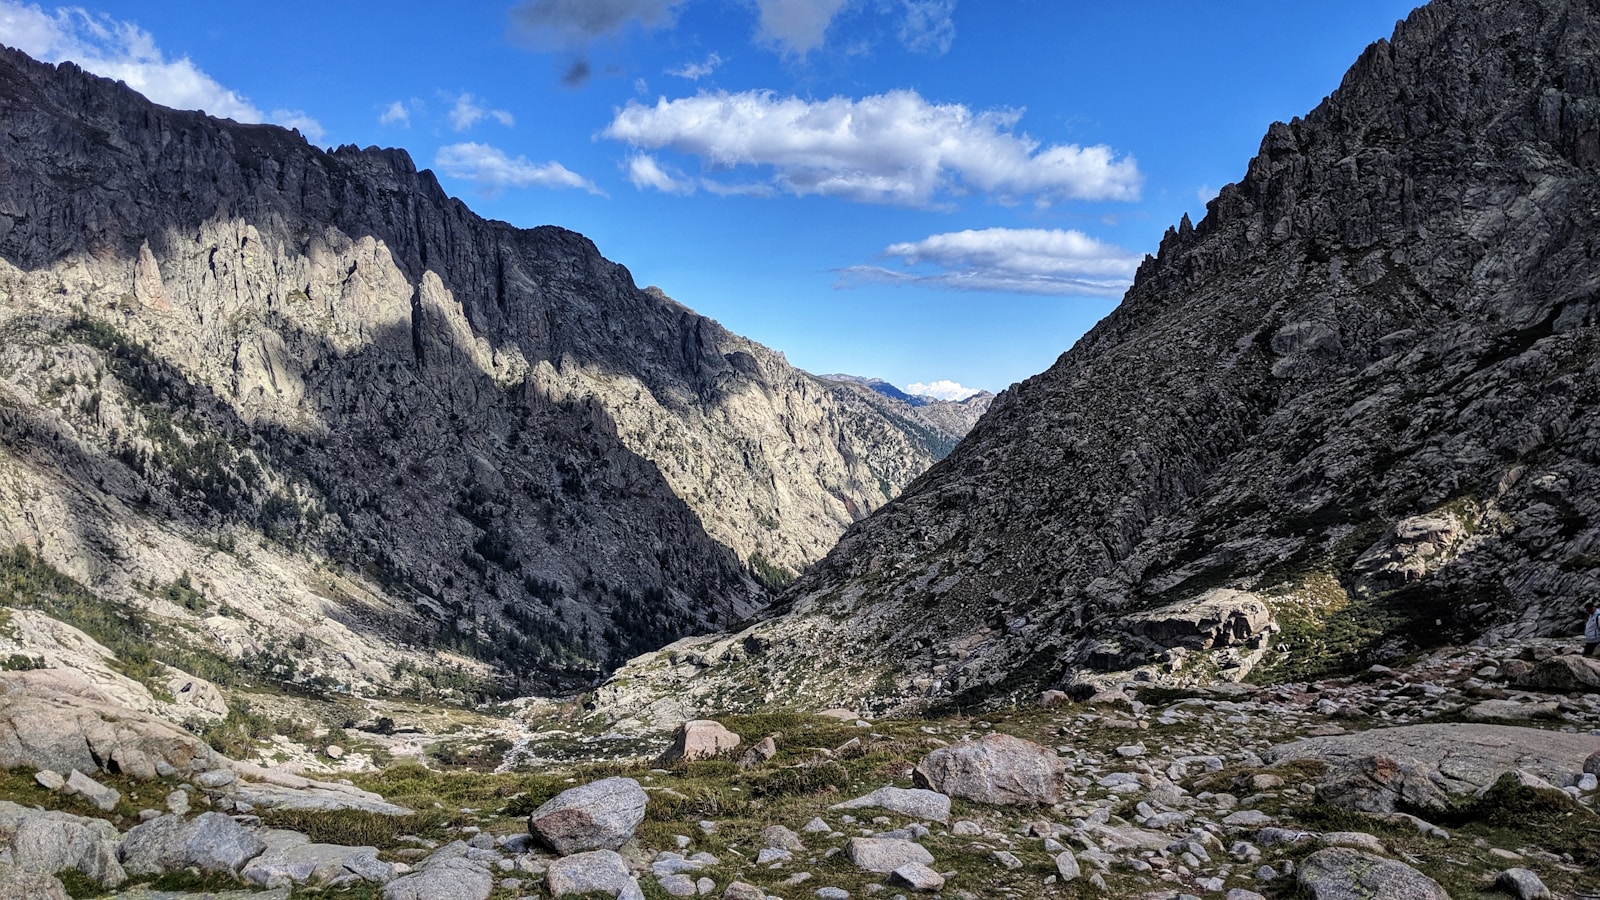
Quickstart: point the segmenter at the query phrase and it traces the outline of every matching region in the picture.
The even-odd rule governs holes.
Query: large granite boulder
[[[46,769],[64,773],[75,769],[87,773],[111,770],[137,778],[150,779],[162,775],[186,775],[223,767],[225,760],[197,737],[174,723],[112,703],[81,678],[69,670],[39,670],[0,673],[0,767]]]
[[[1003,734],[989,734],[975,741],[939,748],[929,753],[914,769],[914,780],[917,785],[951,796],[994,805],[1054,804],[1061,799],[1065,767],[1052,750],[1029,741]]]
[[[112,824],[102,819],[75,816],[67,813],[29,808],[7,801],[0,801],[0,848],[8,849],[10,860],[22,871],[52,875],[71,870],[79,872],[107,888],[114,888],[125,880],[126,874],[118,859],[117,846],[121,836]]]
[[[536,809],[528,818],[529,832],[539,843],[562,855],[597,849],[617,850],[631,837],[643,819],[649,795],[631,778],[613,777],[564,791]]]
[[[1376,897],[1385,900],[1451,900],[1450,896],[1437,882],[1408,865],[1352,849],[1335,847],[1318,851],[1305,859],[1296,870],[1299,884],[1315,900],[1371,900]]]
[[[1434,784],[1450,794],[1469,794],[1493,784],[1501,774],[1519,769],[1556,784],[1583,770],[1584,760],[1597,749],[1594,736],[1496,724],[1450,723],[1412,725],[1339,735],[1307,738],[1271,748],[1261,755],[1270,764],[1295,759],[1321,759],[1337,769],[1364,764],[1360,761],[1380,755],[1415,767]]]
[[[656,766],[665,766],[677,761],[711,758],[733,750],[740,744],[741,737],[714,720],[693,720],[684,723],[675,731],[672,743],[656,760]]]
[[[128,832],[119,849],[122,864],[130,875],[151,875],[191,868],[210,873],[223,873],[237,876],[246,864],[267,849],[266,841],[228,816],[208,811],[188,821],[177,815],[164,815],[134,827]]]

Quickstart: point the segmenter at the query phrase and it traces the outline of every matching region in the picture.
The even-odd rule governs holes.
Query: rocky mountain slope
[[[739,621],[766,602],[766,590],[821,556],[848,524],[877,508],[940,455],[951,437],[890,411],[872,392],[821,381],[633,279],[582,236],[551,226],[524,230],[479,218],[398,150],[318,149],[281,127],[247,126],[153,105],[122,85],[0,48],[0,491],[0,550],[22,544],[6,572],[27,584],[57,584],[55,571],[128,608],[142,626],[214,654],[348,687],[413,680],[433,684],[511,674],[527,689],[568,684],[673,637]],[[5,637],[19,657],[100,663],[101,652],[53,626]],[[46,619],[71,610],[37,600]],[[95,630],[82,609],[66,624]]]
[[[1566,0],[1434,0],[1366,50],[1334,93],[1304,119],[1272,125],[1241,181],[1222,190],[1201,222],[1171,229],[1118,308],[1045,372],[1002,394],[968,439],[891,504],[851,530],[829,557],[785,595],[783,614],[730,639],[691,641],[639,662],[674,694],[713,704],[802,696],[827,704],[969,703],[1054,685],[1094,686],[1132,678],[1156,683],[1298,676],[1397,656],[1441,641],[1575,633],[1582,603],[1600,588],[1600,160],[1600,8]],[[633,685],[603,694],[623,708],[646,709],[654,696]]]
[[[992,403],[994,395],[987,391],[980,391],[958,402],[908,394],[882,379],[838,374],[827,374],[818,376],[825,381],[864,387],[879,403],[886,415],[910,420],[914,425],[932,432],[928,442],[941,448],[938,457],[942,458],[973,428]]]

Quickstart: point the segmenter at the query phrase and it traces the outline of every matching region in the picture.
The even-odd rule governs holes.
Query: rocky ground
[[[181,730],[138,712],[95,701],[56,670],[3,674],[0,707],[0,895],[11,897],[263,897],[508,898],[524,896],[798,898],[889,897],[1365,897],[1593,897],[1599,883],[1600,665],[1553,641],[1443,650],[1392,668],[1375,666],[1354,677],[1262,687],[1239,684],[1181,690],[1124,683],[1078,703],[1052,691],[1033,704],[984,715],[866,721],[849,710],[768,713],[686,723],[674,737],[629,735],[574,723],[572,706],[526,702],[499,721],[519,741],[483,747],[482,734],[424,734],[401,721],[430,751],[375,772],[368,757],[321,782],[222,757]]]

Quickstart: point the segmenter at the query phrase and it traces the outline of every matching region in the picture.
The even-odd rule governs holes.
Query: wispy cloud
[[[949,401],[961,401],[980,393],[979,389],[968,388],[953,380],[943,379],[927,383],[913,383],[907,386],[906,393],[917,396]]]
[[[486,118],[491,118],[508,128],[515,124],[513,115],[506,110],[487,108],[472,93],[463,93],[455,97],[453,106],[448,116],[452,129],[459,132],[468,130]]]
[[[89,12],[81,7],[58,8],[48,14],[39,5],[0,0],[0,39],[34,57],[49,62],[73,61],[89,72],[122,81],[156,103],[180,109],[203,109],[209,114],[247,123],[271,122],[297,128],[314,141],[320,141],[326,132],[317,121],[299,110],[276,109],[266,114],[247,98],[217,82],[186,57],[168,60],[150,33],[131,22]]]
[[[861,201],[929,207],[947,193],[980,191],[1003,203],[1029,197],[1042,206],[1062,199],[1137,200],[1142,180],[1134,160],[1105,146],[1041,145],[1039,141],[1014,131],[1021,110],[973,111],[961,104],[933,104],[914,91],[901,90],[857,99],[839,97],[817,102],[761,91],[705,93],[648,106],[630,100],[601,134],[639,148],[669,149],[699,157],[710,170],[725,170],[745,166],[770,167],[773,188],[796,195],[833,195]]]
[[[833,19],[846,4],[848,0],[755,0],[758,13],[757,40],[776,46],[784,55],[802,58],[823,44],[826,32]]]
[[[651,188],[665,193],[678,194],[690,194],[695,192],[694,181],[675,176],[664,170],[654,158],[647,154],[636,154],[628,160],[628,172],[631,183],[638,189]]]
[[[899,31],[899,39],[909,49],[915,52],[933,55],[941,55],[949,51],[955,38],[955,27],[953,19],[956,0],[903,0],[904,15]]]
[[[411,118],[411,110],[407,103],[398,100],[389,104],[379,116],[379,123],[385,125],[396,125],[406,128],[410,128]]]
[[[604,192],[592,182],[556,162],[534,163],[519,155],[513,158],[498,148],[475,142],[464,142],[441,147],[435,157],[435,165],[449,177],[472,181],[485,193],[494,194],[507,187],[542,187],[556,189],[581,189],[593,194],[604,196]]]
[[[715,52],[711,52],[703,62],[691,62],[675,69],[667,70],[666,74],[678,77],[696,81],[713,73],[723,62],[722,56]]]
[[[1075,230],[991,228],[934,235],[920,241],[892,244],[881,255],[899,258],[906,268],[899,269],[862,265],[841,270],[841,287],[869,282],[917,285],[954,290],[1064,295],[1115,296],[1126,290],[1142,256],[1103,242]]]

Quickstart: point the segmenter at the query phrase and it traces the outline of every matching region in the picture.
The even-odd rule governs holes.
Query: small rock
[[[673,897],[687,897],[696,896],[698,892],[695,879],[685,874],[672,874],[658,877],[657,882],[664,891]]]
[[[766,892],[755,885],[735,880],[726,887],[721,895],[724,900],[766,900]]]
[[[553,897],[594,892],[603,892],[615,897],[631,885],[634,880],[626,860],[620,854],[608,849],[600,849],[569,855],[552,862],[546,873],[547,888]]]
[[[1534,872],[1524,868],[1511,868],[1498,873],[1495,886],[1521,900],[1547,900],[1553,896],[1548,888]]]
[[[777,755],[776,736],[767,736],[747,750],[740,759],[738,764],[741,769],[749,769],[757,767],[769,761]]]
[[[1071,851],[1063,851],[1055,856],[1054,860],[1059,877],[1064,881],[1076,880],[1081,874],[1081,868],[1076,858]]]
[[[919,844],[909,840],[890,838],[851,838],[847,850],[850,860],[861,869],[882,874],[887,874],[908,863],[931,864],[934,860],[932,854]]]
[[[912,818],[943,823],[949,819],[951,799],[948,795],[925,789],[905,789],[887,786],[873,791],[867,795],[833,805],[829,809],[844,810],[871,807],[881,808]]]
[[[66,779],[54,770],[45,769],[34,773],[34,780],[42,787],[53,792],[62,790],[66,784]]]
[[[324,748],[324,752],[328,758],[335,760],[340,760],[345,756],[346,752],[340,745],[334,744],[329,744]]]
[[[766,847],[797,852],[805,850],[805,846],[798,834],[783,825],[770,825],[762,831],[762,840]]]
[[[827,833],[832,831],[832,827],[819,817],[814,817],[802,827],[802,831],[808,833]]]
[[[1222,819],[1222,824],[1233,827],[1258,828],[1272,824],[1274,820],[1271,816],[1258,810],[1241,810],[1231,813]]]
[[[932,892],[940,890],[945,884],[945,878],[925,864],[917,863],[908,863],[892,871],[888,879],[890,884],[904,886],[916,891]]]
[[[115,809],[121,798],[121,793],[112,788],[100,784],[77,770],[73,768],[65,782],[66,793],[81,795],[103,811],[109,812]]]
[[[1008,869],[1017,869],[1022,867],[1023,863],[1011,852],[1003,850],[996,850],[991,853],[992,858],[1003,866]]]

